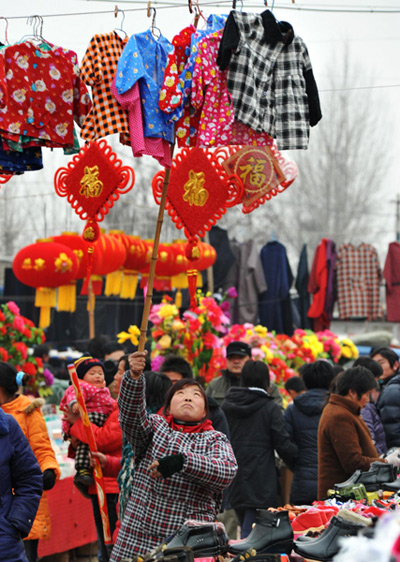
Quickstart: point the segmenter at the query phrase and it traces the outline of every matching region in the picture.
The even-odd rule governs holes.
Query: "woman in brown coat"
[[[371,371],[360,366],[349,369],[338,377],[336,387],[336,393],[332,393],[328,403],[322,413],[318,430],[318,499],[326,498],[328,490],[336,483],[344,482],[358,469],[368,471],[371,463],[375,461],[386,462],[379,457],[367,427],[360,415],[360,411],[369,401],[370,392],[377,386]]]

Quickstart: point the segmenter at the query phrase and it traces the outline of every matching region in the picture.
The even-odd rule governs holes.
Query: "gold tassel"
[[[119,296],[121,289],[122,273],[121,269],[113,272],[106,275],[106,279],[105,290],[104,292],[105,296],[112,296],[110,295]]]
[[[138,282],[138,273],[126,270],[123,276],[120,297],[125,299],[129,299],[133,300],[136,295],[137,286]]]
[[[187,271],[188,282],[188,286],[190,298],[190,309],[193,309],[192,310],[197,307],[196,288],[198,271],[196,269],[192,269]]]
[[[60,311],[71,312],[71,313],[75,312],[76,308],[76,282],[74,281],[69,284],[70,285],[65,285],[58,287],[57,310]]]
[[[186,273],[181,273],[179,274],[171,277],[171,287],[173,288],[180,289],[184,289],[188,288],[188,281]]]
[[[175,296],[175,304],[177,308],[181,308],[182,304],[182,294],[180,289],[178,289]]]
[[[40,328],[47,328],[50,324],[50,316],[51,308],[54,308],[56,305],[56,288],[38,287],[35,294],[35,306],[40,308],[39,325]]]
[[[50,315],[51,309],[50,307],[42,306],[41,308],[40,306],[39,324],[39,328],[43,329],[47,328],[50,324]]]

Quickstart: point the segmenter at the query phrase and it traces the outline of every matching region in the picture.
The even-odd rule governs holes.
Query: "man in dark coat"
[[[299,394],[287,408],[284,415],[287,430],[292,441],[298,446],[299,452],[294,468],[294,474],[290,494],[290,503],[298,505],[305,504],[310,504],[317,499],[318,457],[318,427],[323,407],[331,381],[336,376],[333,367],[326,361],[319,361],[301,366],[300,374],[307,390],[304,394]]]
[[[207,387],[206,394],[216,400],[221,405],[231,387],[240,385],[240,379],[242,370],[245,363],[251,359],[251,347],[245,342],[237,341],[233,341],[228,344],[226,351],[227,365],[227,369],[222,370],[220,376],[211,380]],[[270,382],[269,393],[277,403],[283,412],[283,403],[281,395],[277,386],[272,382]]]
[[[381,388],[381,393],[377,403],[377,407],[385,430],[386,442],[388,448],[400,446],[400,384],[399,363],[399,357],[391,348],[379,348],[371,352],[371,358],[378,362],[382,367],[383,373],[379,381]]]
[[[261,361],[247,361],[242,370],[241,387],[231,387],[222,405],[228,421],[232,445],[238,464],[238,473],[229,490],[229,501],[239,517],[242,539],[248,535],[255,520],[257,508],[277,507],[278,497],[278,479],[274,456],[275,449],[285,463],[292,467],[297,453],[297,446],[292,443],[286,430],[282,413],[267,391],[269,384],[269,367]]]

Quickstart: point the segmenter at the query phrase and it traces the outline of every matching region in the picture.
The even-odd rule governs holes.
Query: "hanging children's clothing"
[[[42,152],[41,147],[27,147],[20,152],[15,150],[9,150],[11,149],[4,150],[0,144],[0,174],[20,174],[29,171],[39,170],[43,168]]]
[[[92,110],[82,125],[81,135],[84,140],[91,141],[113,134],[120,133],[120,140],[123,145],[129,143],[129,128],[127,112],[122,108],[111,92],[111,84],[117,69],[118,62],[128,41],[127,37],[121,38],[116,31],[109,33],[95,35],[91,40],[82,61],[81,72],[82,78],[86,84],[92,88],[93,106]]]
[[[226,23],[218,57],[218,65],[223,70],[228,67],[228,89],[231,95],[236,119],[259,132],[266,132],[276,139],[278,149],[307,149],[309,139],[309,126],[317,123],[321,117],[318,93],[307,48],[303,40],[294,34],[293,28],[288,22],[277,22],[271,12],[267,10],[261,14],[251,14],[235,11],[231,12]]]
[[[196,142],[196,146],[203,147],[220,147],[228,144],[241,145],[258,145],[263,146],[272,144],[272,138],[266,133],[257,133],[245,125],[235,120],[233,106],[227,87],[227,71],[220,71],[216,61],[223,32],[222,29],[202,38],[198,45],[198,49],[193,73],[191,99],[191,104],[200,114]]]
[[[54,147],[70,147],[74,145],[74,119],[80,124],[90,110],[91,102],[85,86],[80,82],[71,59],[76,54],[48,44],[38,45],[27,41],[4,48],[0,52],[0,65],[4,66],[1,74],[5,77],[0,82],[2,94],[0,113],[0,133],[3,139],[3,148],[7,149],[9,141],[16,143],[20,151],[24,147],[39,145]]]
[[[382,279],[382,274],[376,249],[371,245],[363,243],[356,247],[351,244],[345,244],[340,247],[338,251],[336,265],[339,316],[341,319],[360,318],[365,318],[368,320],[374,320],[382,316],[379,297],[379,286]]]
[[[200,113],[193,108],[190,104],[190,99],[192,87],[193,70],[196,62],[199,42],[208,35],[224,27],[226,16],[212,14],[207,18],[206,30],[196,30],[196,32],[190,34],[190,47],[188,51],[185,49],[186,62],[180,73],[177,92],[174,90],[170,93],[176,93],[177,96],[172,104],[172,97],[170,103],[165,103],[160,99],[162,110],[168,113],[169,120],[176,122],[176,138],[178,147],[197,145],[197,135]],[[166,80],[170,79],[166,72],[160,96],[163,99]],[[185,42],[187,39],[187,34],[184,29],[182,32],[183,36],[179,41]]]
[[[386,283],[386,289],[387,321],[392,322],[400,322],[400,242],[393,242],[389,244],[388,251],[385,262],[383,273]]]
[[[162,138],[172,144],[174,140],[174,123],[169,123],[166,114],[161,111],[158,106],[160,89],[162,85],[168,54],[173,48],[171,43],[161,35],[156,39],[149,30],[143,33],[132,35],[125,47],[118,64],[115,84],[119,94],[123,94],[132,88],[134,84],[138,81],[141,96],[143,117],[144,135],[148,137]]]
[[[119,94],[115,85],[115,76],[111,86],[111,90],[116,99],[124,109],[128,112],[129,118],[130,142],[134,157],[140,157],[144,155],[149,155],[155,158],[163,167],[171,167],[171,154],[170,145],[165,139],[145,137],[144,133],[142,113],[141,100],[139,88],[137,81],[130,90],[122,94]]]

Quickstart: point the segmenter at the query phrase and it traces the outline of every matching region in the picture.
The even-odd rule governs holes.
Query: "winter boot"
[[[273,553],[268,554],[264,553],[265,554],[256,554],[256,551],[254,549],[250,549],[250,550],[243,553],[239,554],[230,560],[230,562],[281,562],[281,554],[271,554]]]
[[[360,470],[356,470],[350,478],[346,481],[335,485],[334,488],[339,491],[344,488],[356,484],[364,484],[367,491],[373,491],[381,488],[384,483],[392,482],[396,477],[396,468],[390,464],[376,461],[371,463],[369,470],[364,472]]]
[[[307,559],[312,559],[324,562],[329,561],[339,552],[339,539],[348,536],[355,536],[360,530],[365,529],[365,525],[351,522],[339,517],[334,516],[326,530],[317,538],[313,540],[294,541],[294,550],[303,557]]]
[[[232,554],[239,554],[252,548],[256,550],[257,554],[268,553],[283,553],[290,554],[293,544],[293,531],[289,520],[288,511],[272,512],[265,510],[257,510],[255,525],[246,539],[238,542],[229,544],[228,552]]]
[[[183,547],[191,547],[194,557],[211,557],[226,553],[229,539],[222,524],[220,523],[208,523],[191,525],[186,522],[177,532],[170,541],[163,546],[164,556],[174,554]]]

